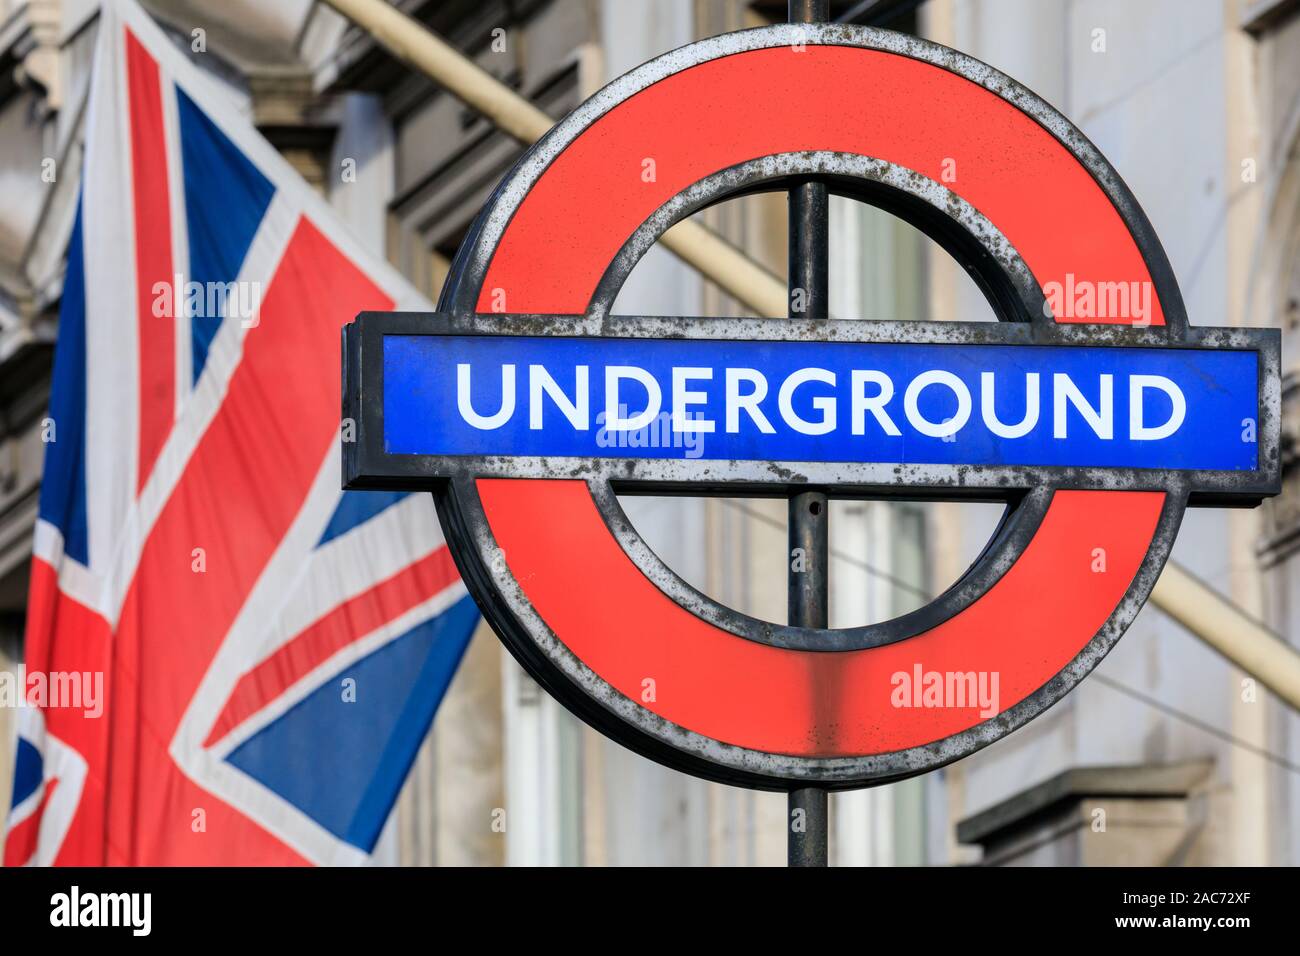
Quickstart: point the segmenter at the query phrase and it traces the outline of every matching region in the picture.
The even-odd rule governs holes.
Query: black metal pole
[[[789,500],[788,620],[791,625],[822,628],[828,626],[828,511],[826,494],[816,491],[796,493]],[[828,191],[823,182],[804,182],[789,190],[789,317],[828,319]],[[825,789],[812,787],[791,790],[788,803],[788,864],[792,866],[826,866],[828,862],[828,793]],[[793,23],[827,22],[829,15],[829,0],[789,0],[789,21]]]

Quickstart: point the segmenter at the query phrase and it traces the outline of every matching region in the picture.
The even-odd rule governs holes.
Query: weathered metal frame
[[[1263,475],[1252,475],[1248,496],[1276,491],[1276,441],[1280,396],[1275,390],[1277,345],[1236,330],[1188,331],[1185,310],[1167,257],[1131,192],[1092,144],[1060,114],[1023,86],[977,60],[927,41],[882,30],[838,25],[780,25],[715,37],[666,54],[611,83],[553,128],[505,177],[474,224],[452,267],[438,307],[448,328],[493,324],[492,334],[508,334],[503,323],[528,323],[544,334],[607,334],[631,323],[650,333],[682,320],[650,318],[626,320],[608,315],[615,296],[638,258],[674,221],[739,192],[784,188],[795,178],[822,178],[832,189],[892,210],[935,238],[975,276],[1000,319],[1024,326],[1012,335],[1133,336],[1188,348],[1190,342],[1258,342],[1265,393],[1259,429]],[[856,156],[847,164],[842,154],[781,154],[709,177],[664,206],[630,238],[600,284],[585,317],[474,317],[473,312],[493,253],[518,205],[552,161],[587,126],[632,94],[677,71],[725,55],[798,43],[844,45],[891,52],[935,65],[983,86],[1037,121],[1084,165],[1110,199],[1142,252],[1164,314],[1165,327],[1146,330],[1054,326],[1042,310],[1042,296],[1016,253],[974,217],[930,216],[937,184],[914,173],[904,182],[889,179],[900,171],[880,162],[872,170]],[[1167,493],[1156,531],[1139,571],[1112,615],[1072,661],[1029,697],[988,721],[926,745],[880,755],[819,758],[775,754],[729,745],[668,722],[618,692],[578,660],[533,609],[493,537],[470,469],[435,479],[438,511],[463,578],[510,651],[546,690],[598,730],[651,758],[702,777],[742,786],[781,790],[810,785],[844,789],[882,783],[934,769],[994,742],[1059,701],[1105,656],[1143,605],[1164,565],[1192,490],[1184,476],[1128,476]],[[1014,504],[993,542],[966,577],[916,617],[850,632],[796,630],[754,621],[695,592],[655,558],[616,505],[617,477],[597,471],[587,480],[594,499],[624,549],[660,587],[693,612],[743,637],[783,646],[834,650],[887,643],[892,625],[902,637],[933,625],[988,589],[1033,534],[1055,488],[1089,476],[1060,474],[1040,485],[1022,479],[992,486]],[[344,414],[358,422],[357,441],[344,444],[344,468],[356,487],[429,487],[429,477],[412,471],[380,477],[372,416],[379,391],[362,395],[361,384],[383,386],[370,365],[380,357],[358,328],[347,333]],[[780,322],[786,332],[827,338],[853,334],[854,322]],[[430,317],[395,318],[391,327],[430,332]],[[750,320],[709,320],[707,326],[733,334]],[[897,489],[874,481],[850,487],[853,494]],[[736,495],[743,482],[722,482],[716,490]],[[1216,490],[1200,489],[1197,503],[1211,503]],[[946,322],[928,333],[950,335],[956,330]],[[940,485],[945,496],[964,485]]]
[[[438,311],[474,312],[477,294],[492,254],[516,208],[549,165],[577,135],[625,99],[672,74],[714,59],[743,52],[804,44],[848,46],[897,54],[947,70],[989,90],[1036,121],[1076,157],[1104,190],[1142,250],[1165,313],[1166,325],[1180,331],[1188,320],[1172,269],[1152,226],[1126,184],[1095,147],[1069,120],[1030,90],[994,68],[963,53],[920,38],[882,29],[843,24],[776,24],[704,39],[666,53],[612,81],[566,116],[524,154],[491,195],[460,248],[439,299]],[[614,300],[602,289],[588,310],[598,312]],[[934,183],[914,173],[916,182]]]
[[[999,229],[965,199],[938,182],[886,160],[836,151],[777,152],[720,170],[688,187],[661,206],[629,237],[600,280],[587,314],[604,317],[633,267],[670,226],[721,201],[753,193],[783,191],[810,177],[826,185],[830,193],[873,205],[911,223],[942,247],[964,268],[989,301],[996,314],[1005,321],[1050,322],[1041,290],[1023,259]]]
[[[444,315],[435,313],[362,313],[345,334],[347,368],[355,370],[349,393],[361,402],[348,412],[358,423],[357,439],[344,460],[347,488],[390,487],[396,482],[413,489],[432,490],[434,481],[459,477],[575,478],[611,482],[624,493],[756,496],[788,496],[793,490],[822,486],[835,497],[895,496],[904,488],[906,497],[1011,500],[1036,487],[1163,490],[1177,482],[1189,492],[1191,505],[1252,505],[1279,491],[1280,463],[1277,451],[1280,428],[1280,331],[1271,329],[1195,328],[1178,335],[1168,328],[1006,322],[994,323],[749,319],[605,316]],[[643,339],[900,344],[1051,346],[1248,351],[1257,355],[1259,464],[1255,470],[1219,471],[1084,467],[786,461],[761,462],[697,458],[490,456],[442,456],[386,453],[383,443],[382,338],[390,335]]]
[[[1171,547],[1187,502],[1180,491],[1168,494],[1148,555],[1120,603],[1095,636],[1065,668],[1017,705],[967,730],[928,744],[885,754],[848,757],[802,757],[758,751],[724,743],[689,730],[657,716],[606,683],[570,651],[539,616],[513,575],[487,523],[474,481],[458,477],[434,500],[461,574],[491,624],[514,656],[545,689],[603,734],[654,760],[707,779],[759,789],[788,790],[792,785],[812,784],[838,790],[884,783],[932,770],[978,750],[1025,724],[1057,702],[1099,663],[1135,618],[1163,566],[1155,561]],[[723,619],[738,612],[716,605]]]

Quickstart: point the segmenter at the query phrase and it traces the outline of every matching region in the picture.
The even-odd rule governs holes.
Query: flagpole
[[[371,36],[397,59],[427,76],[458,99],[487,116],[500,129],[526,145],[533,143],[554,124],[551,118],[419,23],[384,0],[321,0]],[[1300,712],[1300,651],[1214,589],[1171,561],[1150,595],[1150,602],[1292,707]],[[661,237],[660,243],[761,317],[779,317],[787,315],[787,286],[762,265],[703,225],[689,219],[674,226]]]

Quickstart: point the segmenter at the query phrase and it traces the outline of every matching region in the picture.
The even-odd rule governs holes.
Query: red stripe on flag
[[[264,708],[287,689],[358,638],[370,633],[449,587],[459,579],[456,569],[447,547],[443,546],[421,560],[338,606],[289,641],[241,678],[204,744],[207,748]]]
[[[21,866],[29,862],[37,849],[40,825],[49,802],[59,782],[57,778],[51,778],[44,783],[44,792],[35,811],[8,832],[5,839],[3,861],[5,867]]]
[[[137,491],[142,489],[170,431],[175,415],[175,313],[183,304],[173,300],[171,309],[160,316],[155,314],[156,283],[173,283],[172,232],[167,160],[160,78],[157,63],[128,29],[126,33],[136,250],[139,373],[139,434]]]

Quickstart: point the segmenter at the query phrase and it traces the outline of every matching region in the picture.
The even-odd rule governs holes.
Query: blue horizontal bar
[[[384,442],[387,453],[435,456],[529,456],[1024,466],[1117,467],[1172,470],[1247,471],[1257,468],[1258,357],[1255,351],[1140,347],[738,341],[494,336],[387,335],[383,340]],[[1031,391],[1039,396],[1036,420],[1028,415]],[[512,381],[515,400],[503,406],[504,389]],[[1180,403],[1184,408],[1181,423],[1171,422]]]

